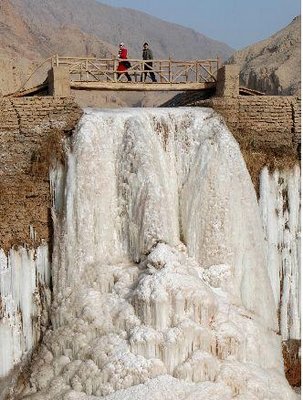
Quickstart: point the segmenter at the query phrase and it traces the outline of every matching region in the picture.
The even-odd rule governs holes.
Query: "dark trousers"
[[[122,75],[125,74],[125,76],[126,76],[128,81],[131,81],[132,80],[131,77],[128,72],[118,72],[119,76],[118,75],[118,80],[120,80]]]
[[[157,82],[154,72],[152,70],[152,62],[148,62],[144,64],[144,70],[150,70],[150,72],[144,72],[142,73],[141,78],[141,82],[144,82],[146,80],[147,76],[148,73],[149,73],[150,77],[151,78],[153,82]]]

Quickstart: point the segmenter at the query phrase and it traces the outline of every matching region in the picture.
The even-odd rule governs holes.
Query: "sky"
[[[213,39],[223,42],[236,49],[240,49],[267,38],[289,24],[295,16],[301,14],[301,0],[98,0],[99,2],[113,6],[131,8],[145,12],[149,14],[167,21],[176,23],[193,29]]]

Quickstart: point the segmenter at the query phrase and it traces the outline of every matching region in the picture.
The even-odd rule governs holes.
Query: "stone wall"
[[[71,134],[80,117],[82,112],[72,99],[55,99],[51,97],[30,97],[17,99],[0,99],[0,189],[1,193],[0,200],[0,247],[6,251],[13,246],[26,244],[37,247],[43,240],[49,241],[52,231],[52,224],[50,214],[49,166],[54,157],[63,157],[62,148],[63,138]]]
[[[291,96],[239,96],[235,98],[221,98],[215,97],[209,100],[200,102],[199,105],[211,107],[220,113],[238,141],[242,144],[248,144],[251,149],[268,151],[269,150],[281,155],[283,153],[294,154],[297,150],[296,146],[299,142],[301,129],[300,123],[301,111],[299,98]]]

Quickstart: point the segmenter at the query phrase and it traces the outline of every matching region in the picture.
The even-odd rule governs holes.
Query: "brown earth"
[[[283,348],[282,346],[284,360],[285,374],[287,379],[291,386],[297,387],[301,386],[301,359],[300,355],[301,341],[299,340],[290,339],[290,340],[283,342]]]

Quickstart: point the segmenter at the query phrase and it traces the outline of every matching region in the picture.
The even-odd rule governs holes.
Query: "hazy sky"
[[[234,48],[239,49],[266,38],[270,36],[290,23],[293,18],[301,13],[301,0],[98,0],[99,2],[113,6],[133,8],[147,13],[162,19],[192,28],[197,31],[204,34],[209,37],[226,43]]]

